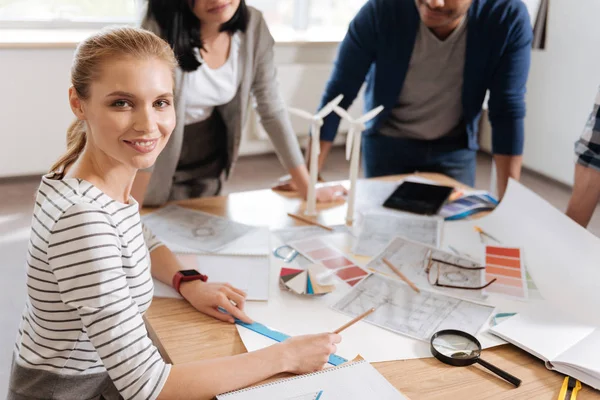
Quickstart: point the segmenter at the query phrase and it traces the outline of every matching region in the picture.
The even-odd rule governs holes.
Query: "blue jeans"
[[[441,173],[472,187],[475,183],[476,151],[468,149],[466,135],[429,141],[422,140],[397,138],[376,134],[363,136],[362,146],[364,171],[367,178],[390,175],[415,173],[416,171]]]

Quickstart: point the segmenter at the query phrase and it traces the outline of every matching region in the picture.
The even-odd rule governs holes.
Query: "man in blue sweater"
[[[533,34],[528,12],[521,0],[369,0],[354,18],[340,47],[331,77],[328,82],[319,108],[341,93],[345,96],[340,106],[347,109],[355,99],[362,85],[366,81],[365,104],[366,111],[382,104],[386,109],[369,123],[363,135],[363,166],[367,177],[427,171],[444,173],[468,185],[474,185],[479,121],[486,92],[490,91],[489,112],[493,136],[493,151],[497,169],[498,195],[503,196],[509,176],[518,179],[520,175],[524,137],[525,95]],[[339,126],[339,116],[332,114],[325,121],[321,133],[321,153],[319,166],[323,165]]]

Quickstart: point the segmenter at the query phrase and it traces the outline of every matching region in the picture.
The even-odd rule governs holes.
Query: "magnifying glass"
[[[480,356],[482,349],[480,342],[473,336],[465,332],[457,330],[443,330],[434,334],[431,339],[431,351],[434,357],[446,364],[454,366],[468,366],[477,363],[491,371],[512,384],[516,387],[520,386],[521,380],[493,365],[481,359]]]

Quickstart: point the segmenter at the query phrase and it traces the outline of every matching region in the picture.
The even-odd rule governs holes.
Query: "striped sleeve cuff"
[[[161,246],[164,246],[164,243],[159,240],[153,233],[145,224],[142,224],[144,239],[148,248],[148,251],[151,252],[155,250],[157,248]]]

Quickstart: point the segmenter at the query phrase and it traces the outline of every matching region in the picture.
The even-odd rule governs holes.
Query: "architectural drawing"
[[[383,250],[390,241],[391,238],[397,237],[403,237],[434,247],[438,247],[441,240],[442,224],[442,220],[433,218],[419,217],[401,214],[396,215],[376,213],[370,213],[365,215],[361,225],[360,231],[357,242],[353,250],[354,254],[365,256],[375,256]]]
[[[252,231],[257,228],[202,212],[177,206],[171,205],[143,217],[144,224],[173,251],[178,252],[214,252],[228,244]]]
[[[403,282],[387,278],[378,274],[372,274],[355,286],[353,290],[336,303],[332,308],[353,317],[360,315],[372,307],[377,308],[374,313],[364,319],[368,322],[391,331],[421,340],[428,341],[433,334],[442,329],[457,329],[475,335],[486,322],[494,311],[494,307],[478,304],[426,290],[418,294]]]
[[[480,287],[485,284],[485,271],[480,264],[468,259],[422,244],[398,237],[390,242],[387,247],[370,262],[366,267],[372,270],[383,273],[393,278],[397,278],[393,271],[382,261],[384,257],[420,288],[430,288],[443,291],[456,296],[480,299],[486,294],[481,290],[451,289],[443,286]]]
[[[329,226],[334,230],[331,232],[323,229],[317,226],[296,226],[272,231],[285,245],[291,242],[319,236],[324,236],[339,233],[346,233],[351,235],[351,232],[346,225],[339,225]]]

